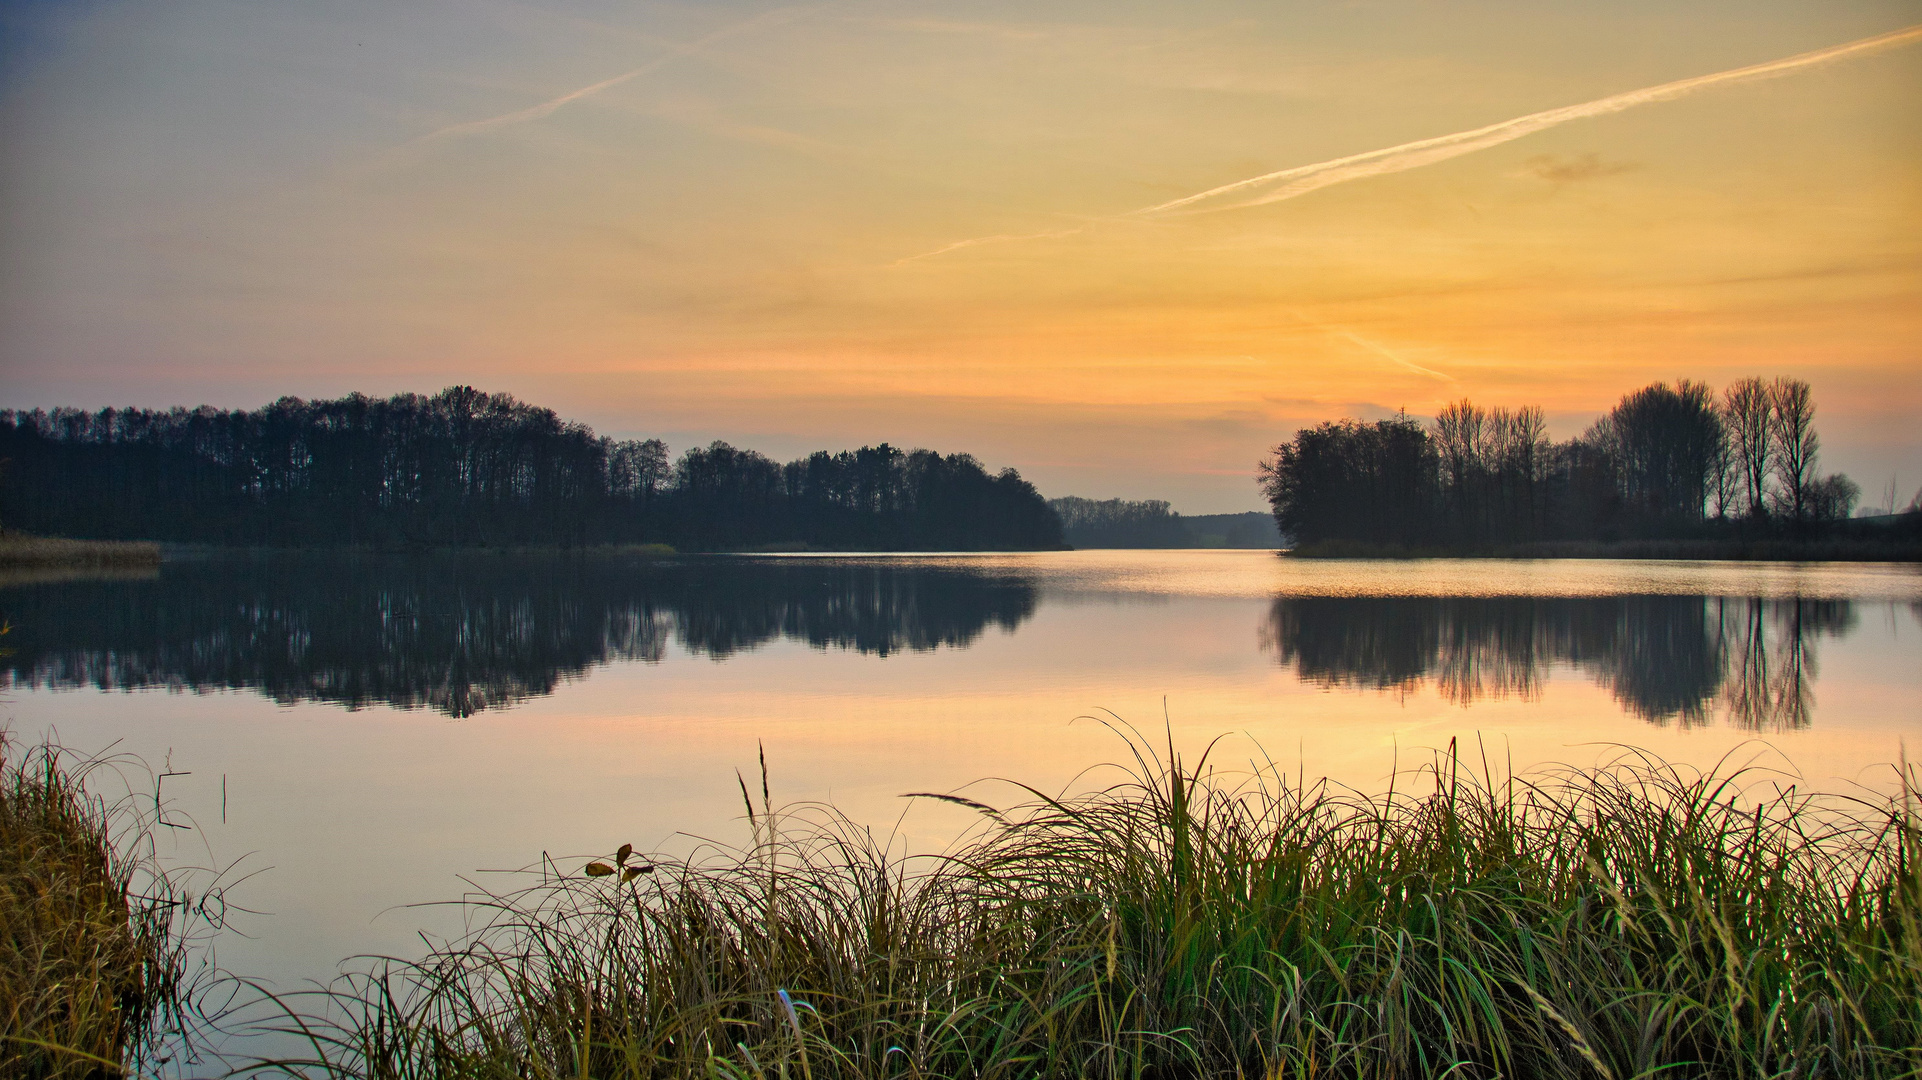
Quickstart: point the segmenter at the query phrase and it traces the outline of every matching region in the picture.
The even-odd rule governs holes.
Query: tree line
[[[1092,499],[1068,496],[1049,500],[1049,505],[1061,520],[1067,541],[1076,548],[1178,548],[1192,546],[1191,533],[1179,513],[1172,511],[1170,503],[1160,500]]]
[[[661,440],[613,440],[514,397],[457,385],[437,394],[307,401],[289,396],[256,411],[201,408],[0,411],[0,520],[7,528],[65,536],[242,545],[478,546],[664,543],[685,551],[798,545],[832,550],[1039,549],[1063,547],[1060,522],[1034,487],[1011,468],[992,474],[971,456],[881,445],[782,462],[718,441],[673,459]]]
[[[1097,548],[1122,549],[1214,548],[1274,549],[1281,542],[1269,515],[1257,511],[1223,514],[1182,515],[1164,500],[1091,499],[1067,495],[1047,501],[1062,522],[1067,543],[1077,549]]]
[[[1752,535],[1806,536],[1849,514],[1861,492],[1845,475],[1819,476],[1813,395],[1803,380],[1746,378],[1716,394],[1708,385],[1688,380],[1650,385],[1627,395],[1584,433],[1563,443],[1550,440],[1541,408],[1486,408],[1465,400],[1448,405],[1426,424],[1404,415],[1372,423],[1347,418],[1300,430],[1259,465],[1258,480],[1282,531],[1300,545],[1342,540],[1403,547],[1490,547],[1537,541]]]

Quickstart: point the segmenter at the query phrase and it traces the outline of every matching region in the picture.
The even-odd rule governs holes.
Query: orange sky
[[[1163,497],[1189,513],[1257,508],[1252,462],[1301,424],[1341,415],[1428,414],[1452,398],[1546,406],[1555,435],[1573,435],[1624,392],[1655,378],[1796,374],[1815,384],[1826,468],[1850,471],[1874,502],[1892,473],[1906,496],[1922,481],[1922,42],[1910,41],[1565,123],[1458,156],[1246,208],[1240,192],[1156,215],[1133,212],[1232,182],[1834,46],[1922,24],[1922,4],[1507,4],[1014,4],[194,3],[9,6],[0,25],[0,405],[257,405],[276,396],[427,390],[462,381],[550,405],[613,435],[662,435],[677,450],[718,436],[779,455],[891,439],[1017,466],[1049,495]]]

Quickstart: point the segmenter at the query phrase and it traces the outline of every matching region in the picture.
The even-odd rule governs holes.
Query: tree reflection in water
[[[1849,601],[1686,596],[1569,597],[1280,597],[1274,601],[1261,632],[1262,644],[1306,681],[1322,686],[1411,691],[1432,683],[1445,699],[1465,706],[1487,698],[1539,699],[1549,667],[1559,663],[1579,668],[1608,690],[1628,712],[1652,723],[1700,726],[1721,712],[1733,723],[1759,732],[1801,728],[1810,724],[1817,635],[1842,636],[1857,619]]]
[[[258,690],[285,704],[312,699],[358,707],[377,704],[432,708],[458,718],[552,692],[561,680],[614,660],[661,661],[672,644],[718,660],[781,638],[875,655],[966,646],[992,625],[1011,631],[1035,612],[1037,587],[1022,575],[884,561],[717,558],[648,561],[607,557],[452,555],[415,557],[226,559],[168,564],[158,577],[141,581],[64,581],[11,589],[1,597],[16,652],[5,661],[17,686]]]

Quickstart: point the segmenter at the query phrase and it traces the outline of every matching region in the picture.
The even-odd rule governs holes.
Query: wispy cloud
[[[988,37],[1005,40],[1030,41],[1044,39],[1058,28],[1046,24],[1036,23],[1005,23],[926,18],[882,18],[866,17],[848,19],[852,23],[918,33]]]
[[[529,107],[490,117],[448,125],[418,137],[417,142],[474,134],[544,118],[570,103],[586,99],[660,69],[682,58],[698,55],[709,46],[731,37],[793,21],[833,5],[815,4],[781,7],[718,29],[692,42],[670,44],[664,54],[618,75],[576,89]]]
[[[1778,76],[1862,54],[1911,44],[1922,39],[1922,24],[1881,35],[1765,63],[1689,78],[1522,116],[1486,126],[1259,175],[1134,211],[1133,216],[1159,215],[1178,210],[1201,212],[1260,206],[1297,197],[1335,184],[1419,168],[1508,142],[1572,121],[1617,113],[1645,104],[1671,100],[1719,85]],[[1264,188],[1257,196],[1221,205],[1198,206],[1211,200]]]

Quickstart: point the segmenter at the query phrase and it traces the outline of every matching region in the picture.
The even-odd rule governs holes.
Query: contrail
[[[621,84],[658,68],[695,46],[682,46],[670,55],[600,82],[581,88],[534,106],[489,118],[452,124],[420,136],[421,140],[437,139],[451,136],[476,133],[521,122],[543,118],[567,104]]]
[[[1418,374],[1449,382],[1457,382],[1455,378],[1442,372],[1416,364],[1408,360],[1376,342],[1366,339],[1351,331],[1337,328],[1320,327],[1354,344]]]
[[[1619,112],[1643,104],[1671,100],[1711,86],[1775,76],[1859,54],[1903,46],[1922,39],[1922,23],[1904,29],[1774,61],[1681,80],[1619,94],[1581,104],[1552,109],[1477,128],[1260,175],[1120,215],[1110,221],[1159,215],[1227,194],[1276,183],[1282,185],[1251,199],[1187,211],[1201,213],[1250,207],[1290,199],[1334,184],[1417,168],[1504,143],[1574,120]],[[963,240],[895,261],[894,267],[976,245],[1058,237],[1085,231],[1077,229],[1030,234],[1000,234]]]
[[[474,133],[546,117],[569,103],[590,97],[656,70],[682,57],[698,54],[705,47],[718,41],[771,24],[786,22],[827,5],[808,5],[778,8],[738,23],[723,27],[693,42],[675,45],[665,54],[621,74],[569,92],[533,106],[492,117],[453,124],[419,136],[416,142]]]
[[[1289,199],[1338,183],[1417,168],[1504,143],[1574,120],[1616,113],[1645,104],[1678,98],[1715,85],[1772,77],[1864,53],[1902,46],[1922,39],[1922,23],[1904,29],[1774,61],[1676,81],[1536,113],[1477,128],[1252,177],[1132,212],[1130,216],[1156,215],[1238,191],[1273,184],[1281,185],[1254,198],[1204,209],[1200,212],[1257,206]]]
[[[1320,332],[1340,338],[1413,372],[1447,382],[1459,382],[1454,376],[1415,363],[1375,341],[1366,338],[1345,327],[1325,324],[1312,319],[1300,309],[1290,309],[1288,313],[1305,325]]]

